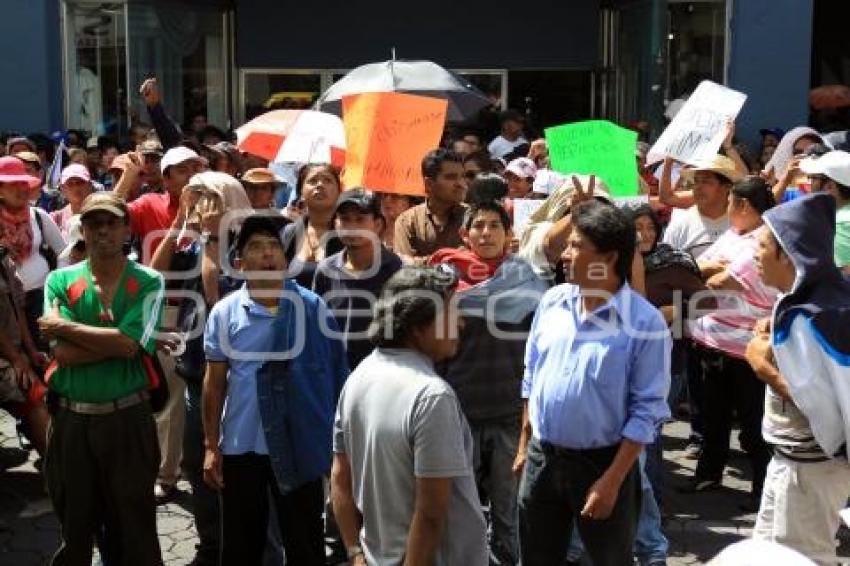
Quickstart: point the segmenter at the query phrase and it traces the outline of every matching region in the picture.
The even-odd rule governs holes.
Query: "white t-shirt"
[[[692,207],[685,211],[674,209],[671,221],[665,231],[663,241],[673,247],[691,253],[695,259],[699,259],[700,255],[717,241],[730,227],[728,215],[724,215],[717,219],[711,219],[700,214],[696,206]]]
[[[512,152],[517,147],[523,144],[527,144],[528,142],[522,135],[512,142],[500,135],[491,141],[487,148],[491,156],[500,158]]]
[[[35,207],[30,207],[31,228],[33,232],[33,244],[32,251],[28,257],[17,266],[17,274],[23,284],[24,292],[43,287],[50,270],[46,261],[39,251],[43,238],[58,256],[65,249],[65,242],[59,229],[47,212]],[[44,233],[40,232],[35,216],[37,212],[40,216]]]
[[[333,452],[347,455],[350,464],[354,501],[363,518],[360,540],[368,564],[395,565],[403,562],[415,505],[416,478],[453,478],[452,494],[441,543],[433,564],[440,566],[487,566],[486,528],[473,475],[473,442],[470,430],[455,393],[450,386],[434,372],[432,361],[414,350],[378,348],[363,361],[348,378],[339,399],[334,426]]]

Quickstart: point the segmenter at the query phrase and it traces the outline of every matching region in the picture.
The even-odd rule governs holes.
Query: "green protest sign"
[[[639,193],[638,173],[635,153],[637,138],[637,133],[603,120],[592,120],[557,126],[545,129],[545,136],[548,146],[552,169],[562,173],[595,174],[604,181],[614,196],[633,196]]]

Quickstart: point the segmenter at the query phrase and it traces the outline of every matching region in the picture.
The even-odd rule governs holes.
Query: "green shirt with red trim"
[[[145,352],[155,356],[155,336],[160,324],[164,287],[162,276],[158,272],[129,260],[119,281],[110,310],[103,307],[96,291],[88,261],[83,262],[52,272],[45,283],[45,313],[53,308],[54,299],[58,299],[60,313],[65,318],[84,325],[115,328],[138,343]],[[149,378],[141,352],[134,358],[112,358],[93,363],[73,366],[59,366],[54,363],[47,375],[48,388],[62,397],[77,402],[101,403],[115,400],[156,385]]]

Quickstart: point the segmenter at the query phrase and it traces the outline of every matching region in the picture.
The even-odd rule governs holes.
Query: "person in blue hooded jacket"
[[[758,325],[753,339],[747,349],[747,358],[757,375],[770,386],[766,395],[763,435],[775,450],[767,471],[762,498],[753,536],[791,546],[819,563],[836,563],[835,535],[840,522],[838,510],[844,507],[850,487],[850,468],[847,461],[846,439],[850,433],[850,282],[836,267],[832,255],[835,224],[835,200],[827,194],[819,193],[801,198],[766,212],[756,262],[764,282],[779,289],[781,294],[771,318]]]

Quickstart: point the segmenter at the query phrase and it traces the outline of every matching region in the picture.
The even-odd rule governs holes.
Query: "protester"
[[[835,199],[837,208],[834,250],[834,257],[836,265],[846,273],[850,275],[850,153],[843,151],[833,151],[817,158],[807,158],[800,163],[800,170],[810,176],[812,192],[825,192],[829,194]]]
[[[464,321],[456,355],[438,367],[438,371],[454,389],[471,429],[474,449],[473,468],[482,504],[489,503],[491,528],[490,546],[491,564],[517,564],[519,556],[516,516],[517,489],[511,466],[517,453],[522,404],[516,393],[520,387],[524,366],[525,341],[538,298],[547,290],[548,284],[537,276],[528,264],[509,256],[508,249],[512,236],[510,219],[505,209],[498,203],[490,201],[472,205],[467,212],[461,234],[465,248],[439,250],[429,259],[432,266],[447,262],[456,269],[460,278],[458,288],[459,305]],[[487,312],[488,301],[492,301],[489,306],[498,304],[498,309]]]
[[[325,560],[322,532],[323,489],[322,476],[330,470],[332,417],[338,396],[348,372],[343,345],[321,329],[338,330],[321,299],[289,279],[279,284],[287,266],[278,222],[264,216],[248,218],[242,225],[236,243],[237,265],[246,282],[242,288],[219,301],[210,312],[203,344],[207,362],[203,391],[203,416],[206,452],[203,473],[208,486],[221,492],[222,516],[222,564],[260,564],[266,538],[270,498],[274,504],[288,561],[294,564],[323,565]],[[278,384],[285,375],[285,387]]]
[[[385,225],[378,196],[361,188],[352,188],[343,192],[337,201],[334,219],[336,232],[345,249],[319,262],[311,289],[324,300],[337,322],[346,348],[349,367],[354,368],[372,351],[373,347],[366,332],[371,322],[373,305],[385,283],[402,267],[401,259],[380,244],[379,236]]]
[[[409,267],[401,270],[388,282],[375,308],[375,317],[368,333],[377,349],[352,373],[340,397],[334,427],[334,458],[331,489],[334,511],[352,564],[422,564],[483,566],[487,564],[486,530],[475,487],[472,464],[473,440],[454,390],[434,372],[434,363],[452,357],[457,349],[458,317],[452,295],[457,281],[450,269]]]
[[[527,139],[523,136],[523,129],[524,121],[522,115],[515,110],[508,110],[499,115],[500,131],[500,135],[491,141],[487,148],[490,155],[495,158],[503,158],[512,152],[518,147],[528,143]]]
[[[40,209],[29,205],[29,193],[40,184],[40,180],[27,174],[23,164],[18,158],[6,156],[0,159],[0,245],[6,248],[16,267],[16,274],[20,278],[25,294],[25,313],[31,335],[37,343],[41,342],[36,319],[41,316],[44,300],[44,283],[50,271],[56,267],[56,256],[64,250],[65,243],[59,230],[48,214]]]
[[[278,182],[276,176],[271,170],[263,168],[254,168],[246,171],[241,179],[242,184],[254,210],[270,210],[274,205],[275,188]]]
[[[216,172],[203,172],[192,177],[181,197],[181,206],[167,237],[163,239],[153,257],[151,267],[162,272],[176,272],[182,274],[169,281],[169,288],[177,288],[184,293],[199,294],[203,299],[200,304],[188,294],[176,307],[166,306],[166,313],[171,308],[178,309],[173,325],[170,329],[185,337],[185,351],[173,358],[164,356],[160,358],[167,377],[176,373],[180,380],[170,379],[171,399],[161,414],[167,414],[171,405],[175,419],[159,418],[157,422],[163,460],[158,477],[158,484],[173,488],[182,451],[182,466],[192,487],[192,510],[199,539],[195,561],[198,566],[217,565],[220,546],[220,527],[218,497],[203,480],[204,445],[201,412],[201,393],[205,360],[203,350],[203,317],[207,306],[212,306],[223,296],[238,288],[238,281],[225,276],[221,260],[230,258],[229,252],[242,216],[250,214],[252,207],[239,182],[230,176]],[[229,226],[221,226],[222,218],[227,213],[231,214]],[[184,397],[178,394],[185,390],[185,429],[182,410]],[[162,489],[161,499],[167,499],[171,494]],[[179,443],[181,432],[183,436],[181,452]]]
[[[416,198],[408,195],[393,193],[380,193],[380,199],[381,213],[384,219],[385,225],[381,238],[383,245],[389,250],[393,250],[394,246],[395,225],[398,218],[403,212],[414,206]]]
[[[473,205],[485,202],[503,202],[508,194],[508,185],[502,176],[491,173],[486,173],[477,176],[469,185],[466,200],[468,204]]]
[[[568,244],[562,256],[567,283],[551,289],[540,301],[528,339],[522,393],[524,403],[522,432],[514,469],[521,477],[519,489],[519,522],[521,562],[528,566],[558,563],[565,555],[574,520],[594,564],[630,565],[640,506],[640,479],[636,465],[642,446],[653,442],[658,425],[670,415],[665,401],[669,387],[670,335],[659,312],[630,288],[627,282],[632,264],[636,238],[634,225],[623,212],[609,205],[591,201],[593,192],[577,186],[570,200],[571,213]]]
[[[199,156],[193,151],[182,146],[177,146],[166,152],[160,163],[163,179],[164,193],[147,193],[128,203],[131,232],[139,241],[142,263],[148,263],[152,254],[156,249],[164,233],[171,225],[179,209],[180,197],[200,160]],[[121,199],[130,200],[130,188],[134,186],[138,179],[144,177],[144,168],[137,155],[127,160],[124,172],[112,192]]]
[[[483,140],[480,133],[474,130],[468,130],[462,133],[461,139],[468,145],[470,154],[482,151],[484,148]]]
[[[153,384],[145,358],[154,354],[163,288],[162,276],[126,258],[122,247],[129,234],[129,211],[123,201],[110,193],[92,194],[84,201],[81,212],[83,234],[87,243],[88,261],[53,272],[47,280],[43,317],[38,320],[42,332],[57,342],[54,348],[55,362],[48,371],[53,414],[45,467],[48,490],[61,526],[62,544],[54,557],[53,564],[90,564],[92,559],[92,541],[103,525],[108,554],[119,562],[154,566],[162,564],[156,528],[154,485],[159,459],[155,429],[147,389]]]
[[[771,182],[775,182],[785,171],[793,157],[802,155],[810,145],[817,143],[823,143],[822,136],[815,130],[806,126],[798,126],[785,133],[775,150],[770,160],[766,165],[763,172]]]
[[[0,408],[23,420],[30,433],[30,439],[39,454],[45,456],[49,416],[44,401],[46,389],[39,376],[47,365],[48,359],[44,353],[39,351],[32,337],[24,315],[24,295],[22,286],[15,273],[15,268],[5,247],[0,246],[0,327],[4,329],[0,336]]]
[[[302,167],[298,174],[295,193],[304,207],[305,214],[285,228],[284,241],[294,256],[290,262],[288,276],[293,277],[298,284],[308,289],[312,286],[318,262],[329,256],[339,252],[343,247],[341,241],[333,234],[333,217],[337,200],[341,191],[339,172],[330,164],[307,164]]]
[[[704,442],[693,480],[687,489],[698,492],[716,488],[721,485],[724,468],[728,459],[733,409],[741,426],[741,442],[749,456],[753,470],[750,507],[757,507],[769,457],[768,449],[761,435],[761,425],[763,414],[764,384],[758,380],[745,360],[745,351],[757,319],[768,316],[777,297],[776,292],[761,281],[754,259],[758,244],[758,232],[763,223],[762,215],[775,205],[769,185],[762,177],[750,176],[735,183],[730,194],[728,209],[730,229],[700,256],[699,264],[708,289],[719,291],[716,308],[690,323],[689,328],[701,374],[703,402],[702,409]]]
[[[761,231],[756,261],[764,283],[779,289],[782,295],[767,324],[761,326],[748,347],[747,357],[759,377],[769,385],[765,406],[764,437],[774,445],[774,454],[769,466],[753,537],[790,546],[820,564],[837,564],[835,534],[841,522],[837,511],[845,506],[850,483],[846,452],[847,432],[850,428],[846,382],[850,376],[848,365],[850,285],[833,263],[832,255],[835,201],[827,195],[813,194],[768,211],[763,218],[768,229]]]
[[[139,194],[144,194],[149,192],[160,193],[165,190],[161,168],[161,162],[163,158],[163,148],[160,142],[155,139],[148,139],[141,143],[136,149],[136,153],[141,156],[143,162],[144,184]]]
[[[479,175],[488,174],[491,170],[491,162],[490,157],[485,150],[480,150],[466,155],[463,159],[464,176],[468,183],[472,183]]]
[[[425,181],[427,197],[425,202],[409,209],[398,217],[395,228],[394,249],[403,259],[420,264],[426,263],[429,256],[437,250],[446,247],[458,247],[461,243],[459,232],[466,208],[463,203],[467,189],[461,157],[455,153],[444,149],[438,149],[427,153],[422,162],[422,174]]]
[[[79,215],[83,200],[94,191],[89,170],[84,165],[72,164],[62,170],[60,184],[62,195],[68,204],[60,210],[52,212],[50,216],[59,229],[64,241],[68,242],[73,217]]]
[[[537,168],[532,160],[527,158],[521,157],[511,161],[507,166],[504,173],[504,177],[508,184],[508,197],[512,199],[523,198],[527,198],[532,191],[533,183],[537,174]]]

